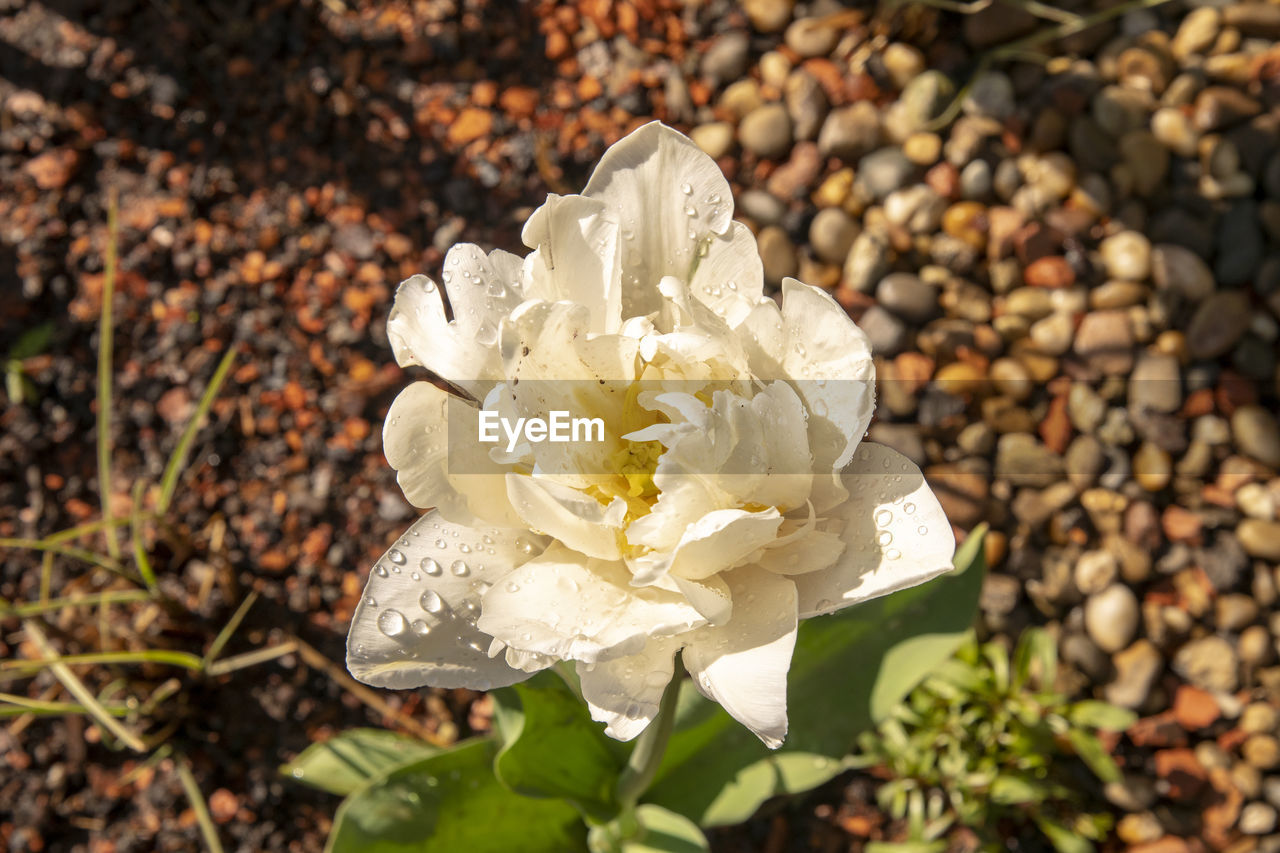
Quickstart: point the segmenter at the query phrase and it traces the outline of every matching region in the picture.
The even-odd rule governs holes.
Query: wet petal
[[[583,697],[586,701],[593,719],[607,724],[604,732],[611,737],[624,741],[633,739],[644,730],[656,715],[664,692],[673,675],[673,656],[680,643],[673,640],[649,640],[639,653],[597,663],[577,665]]]

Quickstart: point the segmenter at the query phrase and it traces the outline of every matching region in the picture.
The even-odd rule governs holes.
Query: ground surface
[[[959,531],[990,520],[994,571],[983,594],[981,633],[1015,635],[1024,624],[1048,624],[1060,637],[1068,687],[1137,709],[1145,719],[1117,745],[1130,780],[1106,793],[1121,825],[1111,845],[1151,851],[1280,849],[1274,616],[1280,547],[1276,319],[1280,312],[1280,4],[1214,3],[1137,8],[1063,40],[1044,39],[1049,65],[996,63],[952,115],[947,80],[963,84],[989,53],[1050,25],[999,4],[973,15],[831,3],[581,0],[577,3],[0,0],[0,352],[44,320],[55,324],[46,350],[21,362],[35,394],[0,411],[0,536],[37,537],[97,517],[94,375],[109,192],[119,194],[121,279],[117,284],[112,492],[123,507],[137,479],[155,480],[224,348],[238,347],[238,362],[197,445],[156,558],[166,593],[191,611],[187,617],[132,608],[68,611],[49,627],[64,652],[143,645],[203,651],[250,588],[263,595],[228,649],[238,653],[295,637],[340,663],[346,625],[369,566],[413,516],[380,452],[380,424],[393,395],[412,378],[393,365],[384,326],[396,282],[413,273],[438,274],[444,250],[459,239],[519,251],[519,226],[547,192],[578,190],[607,143],[652,117],[692,132],[733,181],[740,217],[756,227],[770,280],[791,274],[832,289],[874,340],[882,383],[875,437],[921,462]],[[335,801],[279,777],[276,767],[315,740],[352,724],[417,726],[447,740],[487,726],[484,703],[465,691],[388,694],[386,713],[372,711],[312,656],[299,653],[213,680],[188,679],[156,723],[174,750],[189,757],[228,850],[320,850]],[[200,838],[171,759],[138,769],[80,717],[6,720],[0,728],[0,837],[11,850],[188,850]],[[718,850],[849,850],[895,831],[867,808],[869,780],[845,777],[800,802],[773,805],[747,826],[715,835]],[[4,552],[0,595],[17,602],[38,597],[39,560]],[[36,656],[12,619],[1,624],[0,657]],[[66,595],[87,577],[75,561],[54,561],[53,591]],[[137,667],[96,673],[155,688],[174,673]],[[62,698],[48,675],[17,683],[35,697]],[[1088,15],[1117,4],[1061,4]]]

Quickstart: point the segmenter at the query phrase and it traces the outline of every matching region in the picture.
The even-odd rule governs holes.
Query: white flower
[[[374,567],[348,637],[348,667],[359,680],[383,687],[467,687],[480,690],[512,684],[560,660],[574,661],[593,717],[615,738],[632,739],[653,719],[679,650],[697,688],[775,748],[787,733],[786,681],[799,621],[929,580],[950,568],[955,538],[917,467],[887,447],[861,442],[873,411],[873,369],[867,339],[829,294],[791,279],[783,281],[781,306],[763,295],[761,263],[751,231],[732,219],[731,189],[714,162],[685,137],[655,121],[608,149],[582,195],[550,196],[523,228],[528,257],[458,244],[446,255],[443,278],[454,318],[449,321],[436,283],[417,275],[400,285],[388,332],[400,365],[424,365],[464,394],[453,396],[424,380],[405,389],[392,405],[384,429],[385,453],[410,503],[430,508]],[[610,433],[602,443],[481,443],[475,426],[481,406],[515,417],[545,416],[556,409],[604,419]]]

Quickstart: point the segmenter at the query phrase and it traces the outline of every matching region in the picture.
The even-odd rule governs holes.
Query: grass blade
[[[18,716],[28,713],[38,716],[53,716],[88,713],[88,709],[83,705],[75,703],[34,699],[20,695],[0,692],[0,701],[14,707],[0,706],[0,718]],[[104,705],[103,708],[110,714],[117,717],[127,715],[130,709],[124,705]]]
[[[235,359],[236,352],[234,344],[228,347],[221,360],[193,415],[187,424],[167,464],[161,480],[161,494],[157,508],[158,514],[167,511],[192,443]]]
[[[118,204],[114,190],[110,193],[108,205],[108,230],[99,335],[97,405],[97,446],[100,504],[104,518],[111,518],[110,418],[112,407],[113,329],[113,297],[116,273],[118,230]],[[106,525],[105,530],[108,552],[113,559],[119,558],[119,544],[114,525]]]
[[[146,550],[143,535],[141,506],[144,483],[138,480],[134,486],[132,494],[132,504],[130,516],[130,528],[133,552],[136,567],[148,589],[153,593],[157,591],[157,583],[155,574]]]
[[[143,664],[150,663],[182,667],[195,671],[201,671],[204,667],[202,659],[193,654],[179,651],[159,649],[151,649],[138,651],[98,652],[60,656],[55,652],[46,652],[49,656],[44,659],[34,660],[25,659],[0,661],[0,671],[36,672],[47,666],[59,665],[63,666],[91,664]],[[27,623],[30,629],[32,623]]]
[[[41,540],[49,544],[59,544],[81,538],[97,532],[108,526],[120,527],[131,523],[131,518],[122,516],[121,517],[100,519],[53,533],[46,536]],[[152,514],[143,513],[140,518],[147,521],[155,520],[156,516]]]
[[[114,718],[89,689],[71,670],[68,665],[58,658],[57,652],[35,620],[27,620],[23,623],[25,632],[43,653],[51,659],[47,663],[54,675],[80,704],[84,706],[88,714],[105,730],[136,752],[146,752],[146,746],[139,737]]]
[[[216,827],[210,815],[206,801],[192,772],[185,756],[179,754],[175,763],[183,787],[194,812],[202,835],[210,853],[223,853]]]
[[[49,542],[48,540],[37,540],[17,538],[0,538],[0,547],[27,549],[45,552],[63,556],[68,556],[105,569],[128,579],[136,583],[138,579],[129,573],[125,567],[112,558],[103,556],[86,549]]]
[[[210,676],[217,676],[222,675],[282,657],[297,651],[297,645],[291,641],[287,641],[275,645],[232,656],[212,663],[208,666],[207,671]]]
[[[54,612],[70,607],[89,607],[107,604],[123,604],[150,600],[151,596],[148,592],[140,590],[115,590],[81,596],[42,600],[35,602],[6,606],[0,605],[0,614],[25,618],[50,612]]]
[[[256,591],[251,591],[245,598],[215,638],[204,657],[204,664],[207,669],[215,661],[242,621],[251,607],[256,602],[258,595]]]

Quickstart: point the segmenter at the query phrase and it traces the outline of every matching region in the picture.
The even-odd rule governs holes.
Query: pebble
[[[1243,663],[1250,666],[1260,666],[1270,663],[1274,654],[1274,647],[1269,633],[1265,626],[1255,625],[1247,628],[1242,631],[1238,641],[1238,652]]]
[[[1275,518],[1277,505],[1275,497],[1267,487],[1259,483],[1248,483],[1239,488],[1234,495],[1237,507],[1248,517],[1264,520],[1271,520]]]
[[[1071,347],[1075,325],[1071,315],[1064,313],[1055,313],[1032,324],[1029,331],[1029,340],[1042,353],[1055,356],[1062,355]]]
[[[1218,36],[1221,24],[1221,16],[1219,10],[1213,7],[1202,7],[1190,11],[1182,21],[1170,45],[1173,55],[1181,59],[1196,53],[1202,53],[1214,43]]]
[[[1082,382],[1073,383],[1068,393],[1068,415],[1074,427],[1084,433],[1092,433],[1102,424],[1107,412],[1106,403],[1092,387]]]
[[[1127,812],[1139,812],[1154,805],[1158,797],[1154,781],[1146,776],[1131,773],[1124,775],[1120,781],[1108,783],[1104,786],[1103,793],[1106,799],[1113,805]]]
[[[1275,563],[1280,561],[1280,522],[1252,518],[1248,518],[1241,521],[1236,528],[1236,537],[1240,545],[1249,556]]]
[[[775,225],[781,222],[787,211],[785,203],[774,195],[759,189],[750,189],[742,194],[738,202],[738,208],[740,212],[760,225]]]
[[[914,132],[925,129],[944,109],[954,94],[954,85],[948,77],[940,71],[928,70],[910,80],[902,91],[900,97],[886,112],[886,127],[899,142]]]
[[[1147,278],[1151,268],[1151,244],[1145,236],[1135,231],[1123,231],[1101,241],[1099,251],[1108,275],[1113,278],[1131,281],[1141,281]]]
[[[861,187],[872,197],[881,201],[891,193],[904,187],[916,168],[906,157],[898,147],[884,147],[866,156],[860,161],[854,184]]]
[[[843,280],[847,286],[858,292],[869,293],[888,270],[888,244],[885,238],[876,232],[865,230],[855,239],[843,266]]]
[[[1169,453],[1154,443],[1146,440],[1133,455],[1133,471],[1135,479],[1142,488],[1150,492],[1159,492],[1168,485],[1172,477],[1172,462]]]
[[[1086,596],[1098,593],[1110,586],[1117,574],[1117,560],[1112,554],[1104,550],[1094,550],[1083,553],[1076,563],[1073,574],[1077,589]]]
[[[762,229],[757,238],[765,280],[777,285],[783,278],[797,274],[798,262],[795,251],[788,236],[782,228],[772,225]]]
[[[1120,584],[1114,584],[1090,596],[1084,604],[1084,624],[1090,638],[1105,652],[1114,653],[1124,648],[1134,639],[1139,623],[1139,608],[1137,598],[1128,587]]]
[[[830,25],[818,18],[801,18],[790,24],[785,31],[784,40],[786,46],[803,58],[809,58],[827,55],[834,49],[841,35],[841,29]]]
[[[925,283],[918,277],[910,273],[893,273],[883,278],[877,286],[875,295],[878,303],[900,317],[914,323],[922,323],[930,319],[938,313],[938,289],[933,285]]]
[[[1220,596],[1214,603],[1215,613],[1215,624],[1222,629],[1235,632],[1240,631],[1249,625],[1257,618],[1259,610],[1256,602],[1248,595],[1232,593]]]
[[[1226,640],[1215,635],[1211,635],[1185,643],[1175,655],[1172,662],[1172,669],[1188,682],[1204,690],[1232,692],[1237,688],[1237,657],[1234,647]]]
[[[1252,200],[1244,200],[1231,205],[1218,222],[1218,252],[1214,267],[1214,275],[1219,285],[1235,286],[1248,284],[1253,281],[1263,257],[1265,241],[1259,225],[1258,209]]]
[[[1261,733],[1274,734],[1280,723],[1280,716],[1275,707],[1268,703],[1259,701],[1251,703],[1245,706],[1241,713],[1239,728],[1247,734],[1254,734]]]
[[[998,441],[995,462],[996,476],[1007,480],[1015,486],[1030,486],[1036,488],[1045,488],[1059,481],[1064,471],[1064,461],[1030,434],[1018,432],[1004,434]]]
[[[1099,128],[1113,139],[1118,139],[1127,133],[1145,127],[1153,107],[1151,95],[1134,89],[1114,85],[1105,87],[1096,94],[1092,103],[1092,115]]]
[[[858,324],[869,340],[874,355],[890,357],[899,354],[908,342],[908,329],[901,320],[880,306],[876,305],[867,309]]]
[[[886,46],[882,53],[880,58],[886,72],[896,88],[901,90],[914,78],[922,73],[926,67],[925,58],[919,49],[911,45],[899,42],[894,42]]]
[[[787,110],[792,122],[794,138],[798,140],[813,140],[823,125],[829,109],[829,102],[825,92],[817,80],[806,71],[798,70],[789,75],[786,80],[784,96]]]
[[[1123,375],[1131,369],[1133,364],[1133,335],[1132,322],[1128,312],[1122,310],[1093,311],[1084,317],[1077,330],[1073,350],[1088,362],[1091,367],[1106,375]]]
[[[984,71],[974,77],[962,102],[962,108],[965,114],[996,119],[1001,121],[1013,114],[1016,105],[1013,83],[1006,74],[998,71]]]
[[[753,27],[760,32],[769,33],[781,31],[790,21],[795,0],[743,0],[743,7]]]
[[[1238,829],[1247,835],[1267,835],[1275,829],[1277,822],[1277,811],[1272,805],[1261,802],[1250,802],[1242,809],[1237,824]]]
[[[1195,128],[1190,116],[1175,107],[1162,107],[1153,114],[1150,126],[1151,133],[1160,143],[1179,156],[1189,158],[1195,156],[1201,133]]]
[[[792,132],[791,121],[786,109],[782,104],[770,103],[756,108],[743,118],[738,128],[739,140],[745,149],[765,159],[777,159],[786,155],[792,146]]]
[[[1181,407],[1183,398],[1179,365],[1176,356],[1152,352],[1143,352],[1139,357],[1128,381],[1128,398],[1131,409],[1139,410],[1146,409],[1167,413],[1175,412]]]
[[[1245,405],[1235,410],[1231,417],[1231,430],[1237,448],[1247,455],[1274,469],[1280,470],[1280,426],[1275,415],[1263,407],[1256,405]]]
[[[881,141],[880,113],[870,101],[860,101],[851,105],[832,110],[826,117],[817,140],[820,152],[825,156],[835,156],[847,162],[854,162],[878,147]]]
[[[1263,2],[1259,0],[1246,0],[1246,2],[1231,3],[1222,9],[1223,22],[1226,26],[1233,27],[1248,36],[1272,40],[1280,39],[1280,8],[1273,3]]]
[[[1182,246],[1169,244],[1162,244],[1154,247],[1151,254],[1151,276],[1157,288],[1175,293],[1192,302],[1199,302],[1207,298],[1213,293],[1215,286],[1213,275],[1207,264],[1194,252]]]
[[[728,32],[715,39],[703,55],[700,64],[701,73],[715,86],[745,77],[749,61],[749,39],[745,32]]]
[[[1189,354],[1196,359],[1211,359],[1220,357],[1232,349],[1248,329],[1251,318],[1251,310],[1247,296],[1239,291],[1221,291],[1213,294],[1201,303],[1186,327],[1186,337]]]
[[[1126,649],[1115,654],[1112,659],[1116,672],[1116,678],[1104,688],[1104,698],[1109,702],[1124,708],[1136,709],[1145,703],[1155,682],[1163,667],[1163,662],[1159,652],[1149,640],[1141,638]]]
[[[713,122],[693,128],[690,132],[690,138],[706,153],[714,159],[719,159],[727,155],[732,149],[734,142],[734,126],[728,122]]]
[[[1119,141],[1119,150],[1132,179],[1134,192],[1143,197],[1149,197],[1161,190],[1165,184],[1170,166],[1170,152],[1150,131],[1143,129],[1128,133]]]
[[[820,210],[811,222],[809,232],[809,242],[815,253],[820,259],[833,264],[842,264],[848,255],[854,241],[860,233],[860,227],[856,221],[841,209],[832,207]]]
[[[1242,756],[1252,766],[1261,769],[1272,769],[1280,764],[1280,743],[1273,735],[1260,733],[1251,735],[1245,740],[1241,747]]]
[[[1261,105],[1255,100],[1237,89],[1219,86],[1204,88],[1197,96],[1194,103],[1193,123],[1200,132],[1210,132],[1228,127],[1253,117],[1261,111]]]
[[[937,162],[942,153],[942,140],[936,133],[918,132],[908,137],[903,143],[902,150],[907,159],[919,166],[925,167],[930,166]]]

